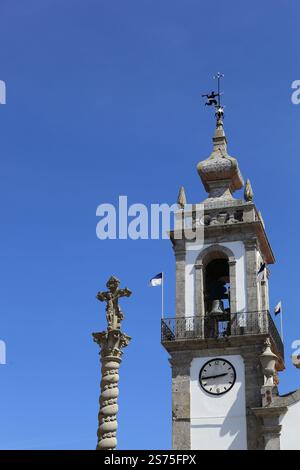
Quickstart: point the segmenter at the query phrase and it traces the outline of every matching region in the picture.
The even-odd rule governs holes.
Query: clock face
[[[212,395],[221,395],[226,393],[231,390],[236,380],[236,372],[232,364],[226,360],[221,358],[214,358],[204,364],[200,371],[199,377],[199,381],[202,388],[206,392]]]

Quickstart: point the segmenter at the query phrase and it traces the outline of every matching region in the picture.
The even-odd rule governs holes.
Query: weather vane
[[[221,95],[223,94],[220,90],[220,82],[221,80],[224,76],[225,75],[219,72],[212,78],[217,79],[218,83],[218,89],[217,94],[214,90],[209,94],[203,94],[202,97],[206,97],[207,99],[205,105],[206,106],[214,106],[215,108],[215,115],[217,119],[218,120],[222,119],[224,115],[224,108],[221,104]]]

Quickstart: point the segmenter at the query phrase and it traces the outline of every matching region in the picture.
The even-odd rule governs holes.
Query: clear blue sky
[[[95,299],[96,292],[104,287],[109,274],[116,274],[134,293],[121,303],[126,315],[124,330],[134,338],[125,352],[121,372],[119,448],[171,448],[171,377],[167,354],[160,345],[160,288],[148,289],[149,277],[163,270],[166,276],[166,309],[169,316],[174,316],[174,260],[170,241],[101,241],[96,238],[96,207],[103,202],[116,203],[119,195],[128,195],[130,203],[175,202],[179,187],[184,184],[189,202],[198,202],[206,197],[195,168],[197,162],[209,154],[214,123],[210,111],[203,107],[200,94],[212,88],[211,76],[219,70],[225,73],[226,131],[229,142],[229,153],[237,157],[244,177],[251,179],[257,205],[264,217],[277,262],[271,270],[271,304],[283,300],[286,343],[287,371],[281,375],[280,391],[285,392],[300,386],[300,374],[290,363],[291,341],[300,338],[299,317],[299,234],[300,106],[291,105],[291,82],[300,78],[299,1],[274,0],[245,2],[238,1],[160,0],[0,0],[0,78],[7,83],[7,105],[0,106],[1,276],[0,315],[0,339],[6,340],[8,364],[0,367],[0,448],[19,449],[91,449],[95,448],[100,374],[97,345],[92,342],[91,333],[105,327],[104,307]]]

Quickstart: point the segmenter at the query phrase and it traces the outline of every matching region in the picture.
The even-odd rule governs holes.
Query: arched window
[[[201,252],[196,262],[196,281],[195,285],[196,307],[199,311],[198,315],[202,316],[204,323],[204,332],[205,337],[212,337],[230,335],[231,325],[231,314],[236,313],[236,290],[235,259],[233,253],[228,248],[221,245],[212,245]]]
[[[230,285],[229,266],[228,259],[218,257],[208,263],[204,268],[204,291],[205,313],[208,314],[211,312],[223,311],[229,313],[230,309]]]

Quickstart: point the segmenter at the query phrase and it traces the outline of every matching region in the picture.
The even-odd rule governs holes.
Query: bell
[[[221,299],[217,299],[212,301],[212,308],[209,314],[210,315],[222,315],[225,313],[223,301]]]

